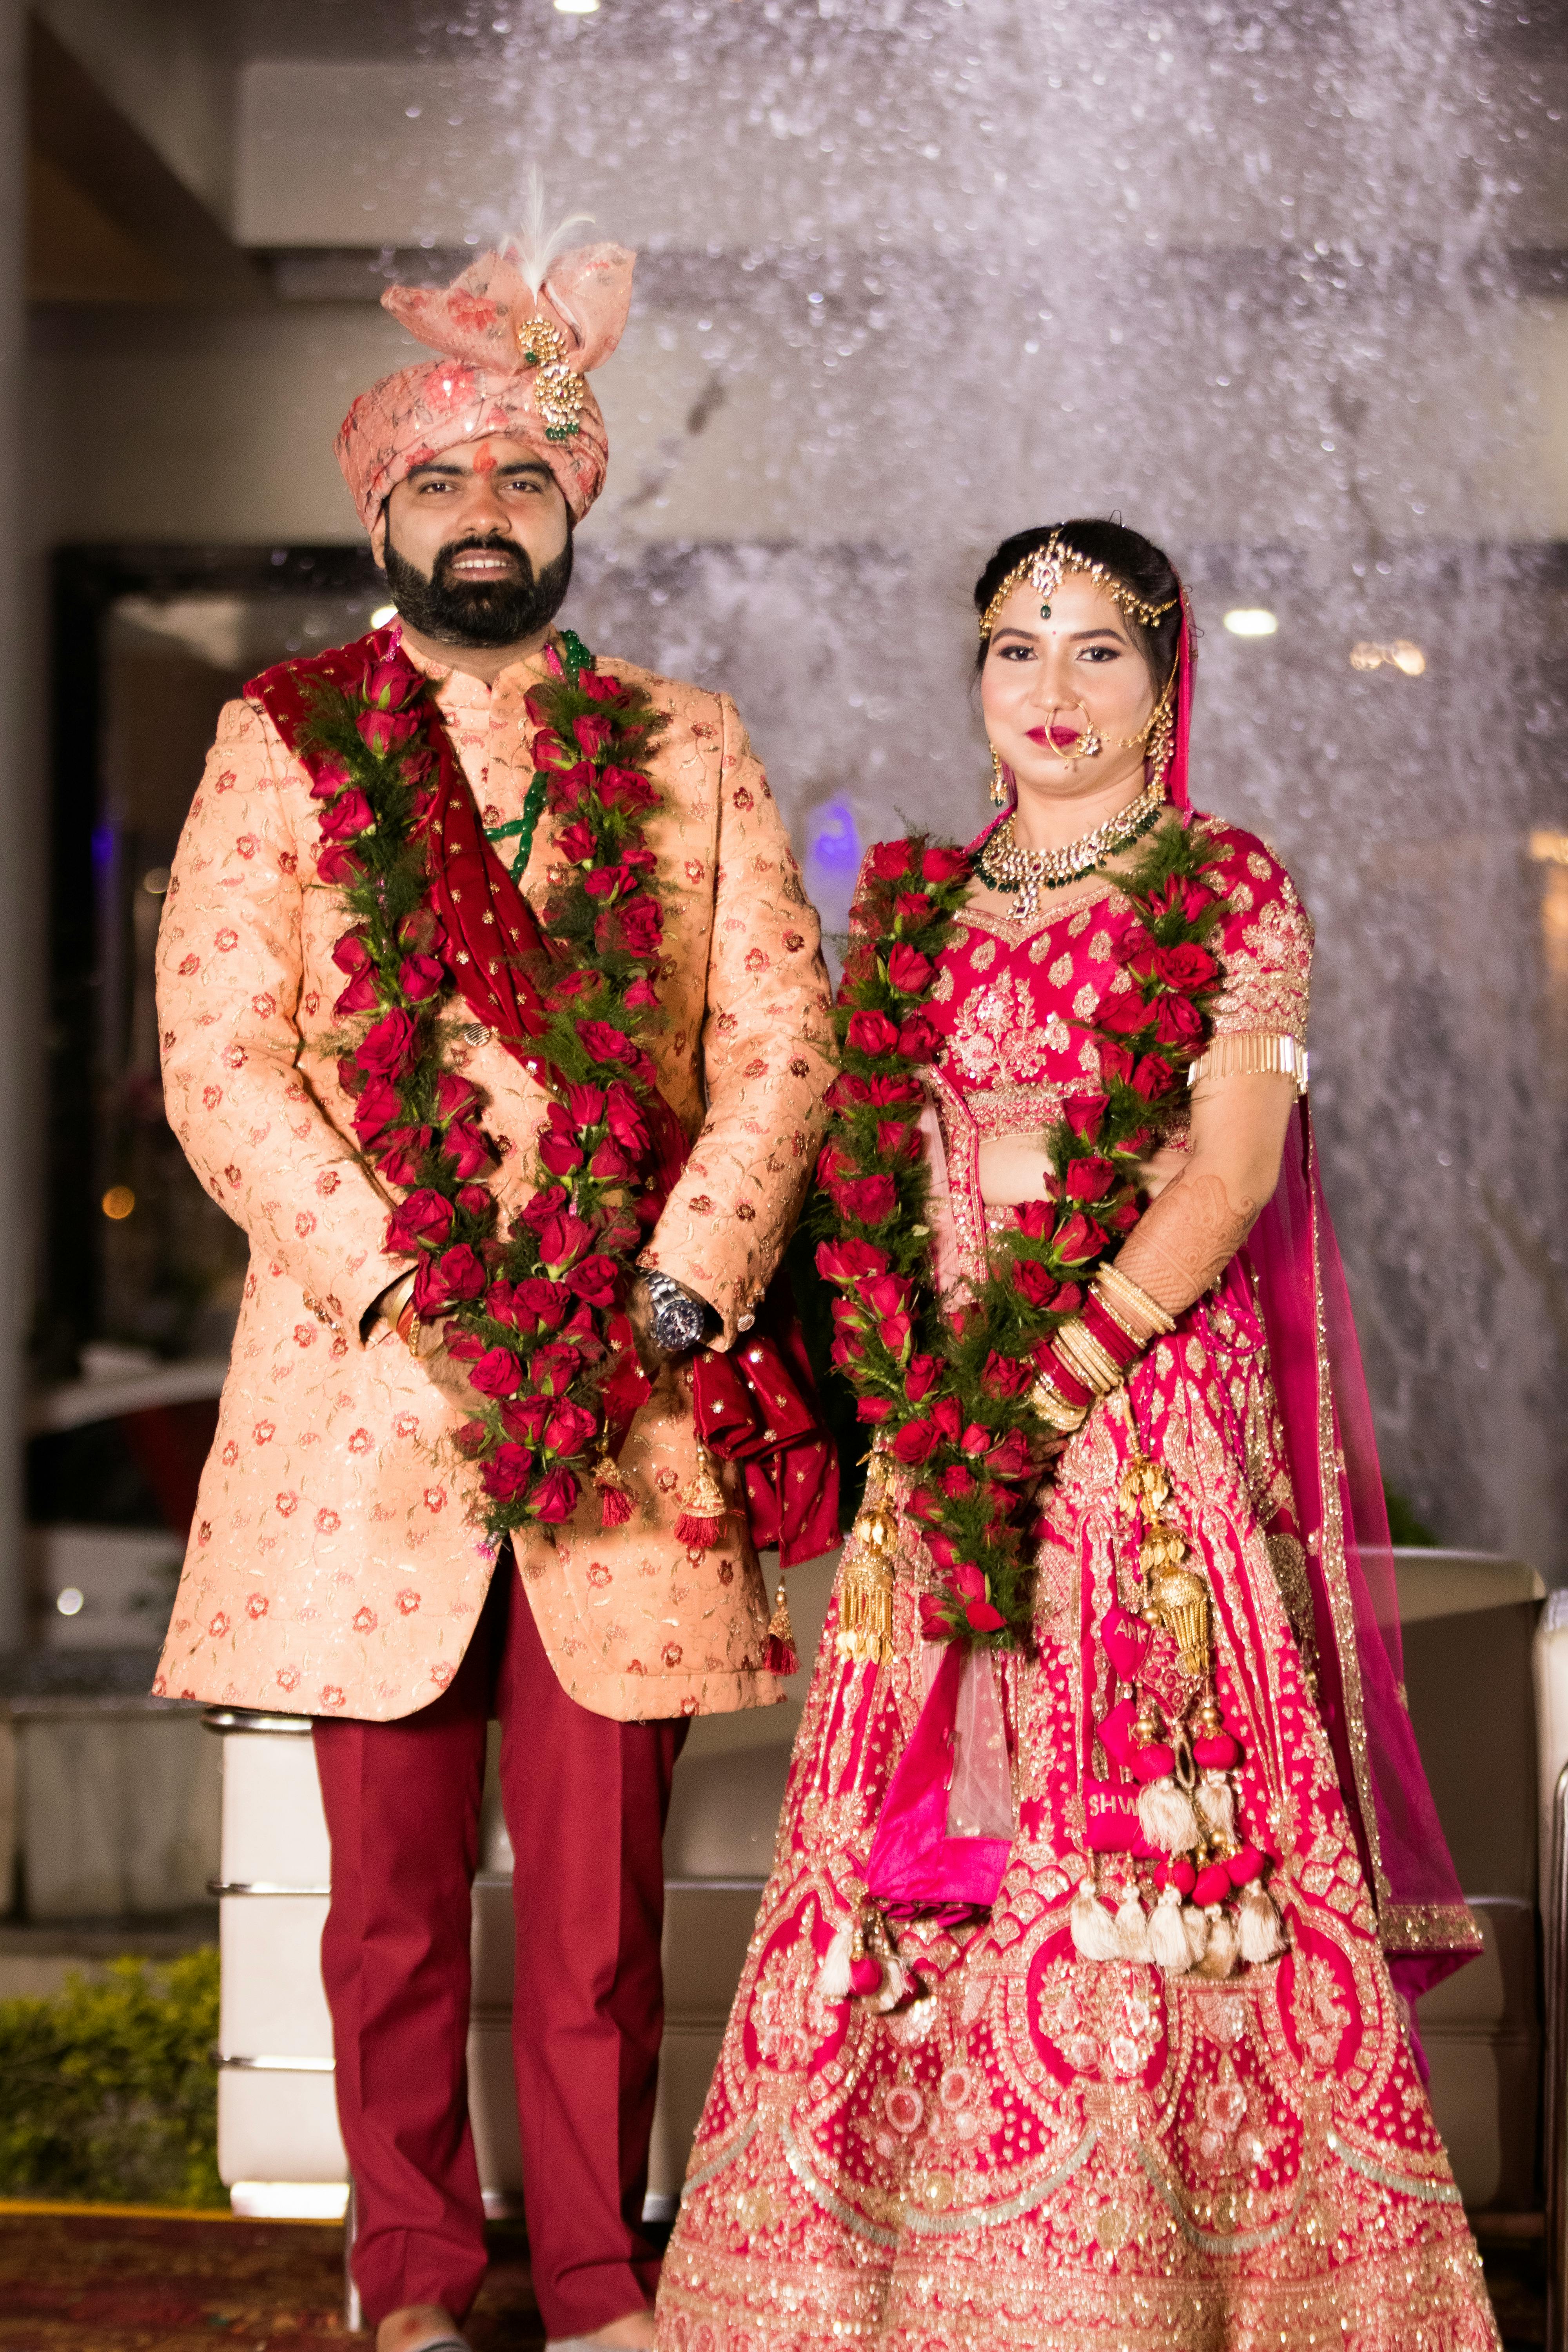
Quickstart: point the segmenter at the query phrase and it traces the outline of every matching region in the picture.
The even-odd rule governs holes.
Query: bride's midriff
[[[980,1195],[987,1207],[1003,1207],[1053,1196],[1055,1187],[1042,1132],[986,1136],[978,1144],[977,1172]],[[1185,1128],[1165,1138],[1162,1148],[1143,1163],[1145,1202],[1154,1200],[1178,1171],[1190,1141]]]
[[[1042,1134],[1037,1132],[984,1137],[978,1146],[977,1172],[981,1196],[988,1206],[1010,1205],[1048,1197],[1054,1187]]]

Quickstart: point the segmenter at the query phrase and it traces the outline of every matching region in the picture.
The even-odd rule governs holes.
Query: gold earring
[[[994,745],[991,751],[993,775],[990,789],[990,798],[993,803],[998,806],[1005,804],[1008,795],[1010,778]]]
[[[1173,719],[1169,700],[1165,699],[1153,716],[1148,740],[1146,756],[1151,772],[1151,783],[1163,793],[1173,747]]]

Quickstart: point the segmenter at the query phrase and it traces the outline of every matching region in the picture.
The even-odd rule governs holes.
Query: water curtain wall
[[[242,77],[239,235],[271,252],[285,292],[328,296],[363,264],[321,248],[319,220],[334,201],[388,274],[437,273],[520,216],[525,168],[642,252],[634,326],[601,383],[616,450],[609,495],[582,538],[574,617],[596,643],[734,690],[765,753],[830,924],[841,924],[857,846],[911,819],[963,835],[981,816],[985,761],[968,689],[971,578],[997,535],[1061,512],[1119,510],[1165,543],[1193,583],[1203,629],[1195,797],[1265,832],[1292,866],[1321,927],[1313,1028],[1314,1096],[1391,1475],[1449,1540],[1515,1549],[1564,1573],[1565,1128],[1568,1090],[1568,884],[1562,656],[1568,490],[1563,33],[1559,15],[1441,0],[1146,6],[963,0],[607,0],[588,18],[507,6],[433,15],[406,55],[341,65],[258,60]],[[1276,635],[1240,639],[1221,625],[1237,605],[1272,611]],[[1421,675],[1352,650],[1417,645]],[[334,137],[351,99],[375,135]]]

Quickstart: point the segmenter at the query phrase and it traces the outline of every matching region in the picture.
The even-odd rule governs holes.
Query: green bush
[[[210,1947],[160,1965],[132,1957],[114,1960],[100,1980],[72,1973],[56,1996],[0,2000],[0,2195],[211,2208],[227,2202],[216,2171],[216,2076],[212,2054],[218,2026],[219,1953]]]
[[[1384,1489],[1392,1544],[1400,1547],[1437,1548],[1439,1539],[1436,1533],[1418,1517],[1414,1506],[1403,1493],[1385,1483]]]

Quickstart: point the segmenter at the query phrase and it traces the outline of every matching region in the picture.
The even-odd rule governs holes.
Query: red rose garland
[[[921,836],[876,847],[857,914],[864,930],[847,956],[836,1014],[844,1065],[826,1098],[834,1116],[817,1166],[818,1268],[836,1286],[834,1360],[857,1389],[860,1418],[879,1427],[893,1459],[915,1476],[909,1505],[942,1580],[940,1592],[921,1599],[925,1635],[1008,1647],[1026,1641],[1032,1608],[1024,1507],[1039,1473],[1041,1424],[1026,1400],[1057,1330],[1080,1307],[1093,1269],[1139,1220],[1139,1166],[1152,1146],[1153,1108],[1175,1100],[1208,1037],[1224,973],[1208,942],[1228,907],[1205,877],[1218,856],[1198,825],[1176,821],[1161,827],[1131,870],[1110,878],[1140,917],[1119,950],[1131,986],[1108,997],[1092,1029],[1100,1047],[1101,1093],[1074,1100],[1047,1136],[1058,1197],[1016,1209],[1013,1232],[991,1236],[988,1274],[951,1319],[942,1310],[933,1281],[919,1118],[924,1097],[918,1071],[934,1060],[942,1041],[922,1007],[973,878],[967,854]]]
[[[566,664],[551,649],[556,680],[528,694],[532,755],[547,814],[570,820],[554,837],[555,861],[567,871],[543,910],[548,946],[562,957],[536,974],[550,1023],[537,1047],[557,1093],[537,1150],[544,1181],[502,1234],[488,1175],[498,1156],[482,1126],[479,1090],[448,1064],[457,975],[430,896],[426,835],[440,718],[425,677],[399,650],[369,668],[357,692],[321,691],[305,738],[322,808],[318,876],[340,890],[351,921],[332,954],[348,982],[335,1003],[339,1017],[373,1016],[338,1065],[363,1156],[384,1182],[405,1192],[387,1223],[386,1252],[418,1261],[413,1304],[422,1318],[445,1318],[448,1346],[486,1402],[457,1438],[481,1473],[487,1532],[497,1538],[531,1521],[554,1526],[571,1515],[587,1477],[600,1484],[606,1526],[628,1517],[631,1506],[605,1452],[593,1457],[606,1425],[602,1388],[618,1352],[611,1329],[645,1226],[653,1153],[647,1108],[656,1080],[643,1040],[658,1002],[652,984],[664,928],[643,827],[660,798],[645,768],[663,719],[644,693],[594,670],[587,651],[568,635]]]

